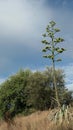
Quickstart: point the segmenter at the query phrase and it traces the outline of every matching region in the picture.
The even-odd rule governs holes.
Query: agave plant
[[[57,113],[55,114],[54,119],[56,123],[60,123],[60,124],[64,122],[62,121],[67,121],[65,122],[69,123],[69,117],[68,106],[63,105]]]

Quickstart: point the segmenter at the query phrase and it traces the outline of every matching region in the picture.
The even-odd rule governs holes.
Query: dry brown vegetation
[[[52,115],[49,113],[54,113],[52,112],[54,111],[51,112],[50,110],[48,111],[41,111],[43,112],[39,111],[37,112],[32,114],[29,116],[23,117],[25,116],[19,116],[14,119],[14,121],[4,122],[6,121],[0,121],[0,130],[73,130],[73,120],[69,122],[69,124],[65,122],[62,123],[64,124],[56,124],[52,121],[48,119],[50,118],[47,118]]]

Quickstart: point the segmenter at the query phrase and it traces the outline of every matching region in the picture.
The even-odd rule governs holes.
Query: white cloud
[[[39,33],[37,32],[39,32],[41,28],[40,28],[41,26],[39,25],[44,25],[44,22],[45,24],[47,20],[48,22],[48,18],[52,16],[52,10],[51,12],[50,7],[47,11],[46,8],[42,5],[43,1],[37,1],[37,2],[22,0],[5,0],[7,1],[3,0],[5,1],[0,1],[0,35],[4,35],[7,36],[11,35],[22,36],[22,38],[26,37],[28,35],[34,37],[32,36],[37,36],[35,35]],[[26,36],[23,35],[25,34]],[[48,10],[48,14],[47,12]],[[39,28],[39,31],[38,30]]]
[[[0,78],[0,84],[4,82],[6,79],[7,78]]]
[[[67,86],[66,86],[69,90],[73,91],[73,83],[71,84],[67,84]]]
[[[65,77],[66,85],[69,90],[73,90],[73,63],[71,63],[67,65],[62,67],[65,73]]]
[[[40,52],[40,49],[39,49],[41,45],[40,43],[42,39],[40,38],[45,29],[45,27],[48,22],[48,21],[52,16],[52,12],[50,8],[46,9],[44,5],[44,2],[45,0],[8,0],[0,0],[0,60],[1,64],[0,65],[0,69],[1,75],[8,74],[12,72],[10,71],[14,71],[23,66],[26,66],[30,64],[31,61],[31,65],[36,63],[35,62],[33,59],[37,59],[35,60],[37,61],[38,52]]]
[[[0,0],[0,60],[1,62],[0,67],[0,71],[3,75],[7,73],[11,73],[11,71],[16,71],[18,67],[19,68],[23,66],[23,67],[31,64],[31,66],[35,66],[36,69],[36,63],[38,63],[38,67],[41,68],[41,66],[44,66],[44,62],[43,64],[40,56],[41,55],[39,55],[41,51],[39,48],[41,48],[42,45],[40,43],[42,39],[42,34],[43,32],[44,34],[46,25],[48,24],[51,19],[56,21],[57,25],[57,27],[60,27],[62,36],[64,36],[65,40],[65,43],[61,45],[68,49],[66,50],[68,51],[63,54],[66,62],[69,58],[71,63],[73,56],[72,51],[73,53],[73,21],[72,14],[73,12],[67,9],[57,8],[51,7],[50,9],[50,4],[47,5],[47,6],[43,3],[47,0]],[[69,70],[72,69],[72,65],[63,66],[66,71],[66,77],[69,77],[67,78],[66,79],[67,83],[71,84],[72,78],[71,80],[72,71]],[[58,3],[62,2],[60,1],[62,0],[58,0]]]

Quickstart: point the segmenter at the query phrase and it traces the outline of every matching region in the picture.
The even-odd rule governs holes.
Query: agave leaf
[[[53,21],[50,22],[51,27],[53,27],[57,24]]]
[[[46,33],[41,36],[46,37]]]
[[[56,60],[57,62],[62,61],[62,59],[58,59]]]
[[[48,58],[47,55],[42,56],[45,58]]]
[[[60,29],[56,28],[54,28],[55,33],[56,32],[60,32]]]
[[[43,49],[42,52],[46,52],[46,49]]]

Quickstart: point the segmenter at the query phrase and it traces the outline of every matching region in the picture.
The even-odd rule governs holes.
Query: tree
[[[28,98],[28,106],[30,104],[34,109],[39,110],[45,110],[49,108],[51,104],[51,100],[52,90],[50,87],[49,81],[47,84],[47,76],[45,76],[45,74],[41,72],[34,72],[30,78],[29,79],[28,83],[29,89],[28,87],[29,95],[30,98]]]
[[[26,91],[26,88],[29,76],[31,75],[31,71],[29,70],[27,70],[23,71],[25,70],[20,70],[19,72],[14,75],[9,77],[9,79],[5,81],[1,86],[0,84],[1,89],[0,87],[0,116],[3,117],[4,117],[5,114],[8,110],[10,113],[12,118],[13,117],[17,114],[20,113],[21,113],[26,111],[27,107],[27,103],[28,91]]]
[[[58,32],[60,32],[60,29],[56,28],[55,27],[56,23],[53,21],[52,21],[48,24],[50,25],[47,25],[46,29],[46,33],[44,34],[43,35],[44,38],[48,38],[47,37],[49,38],[49,43],[46,39],[42,40],[43,45],[44,43],[45,45],[45,47],[42,51],[46,53],[47,54],[42,57],[47,58],[48,58],[52,60],[53,75],[53,87],[55,90],[55,98],[57,99],[54,99],[58,102],[57,103],[59,107],[60,105],[58,94],[56,82],[55,71],[55,62],[61,61],[61,59],[56,59],[56,56],[59,54],[63,53],[65,50],[64,48],[58,47],[58,44],[64,41],[64,39],[59,37],[57,37],[54,35]]]
[[[65,84],[65,79],[64,81],[65,76],[64,71],[60,69],[56,69],[55,72],[56,83],[58,94],[60,104],[62,105],[62,104],[64,97],[65,94],[67,90],[66,91]],[[51,66],[51,68],[49,67],[48,66],[44,72],[44,74],[47,79],[47,83],[52,90],[51,99],[51,108],[55,108],[57,105],[57,104],[54,99],[55,99],[55,92],[53,88],[53,77],[52,72],[53,70]],[[67,94],[68,94],[68,93],[67,92]]]

